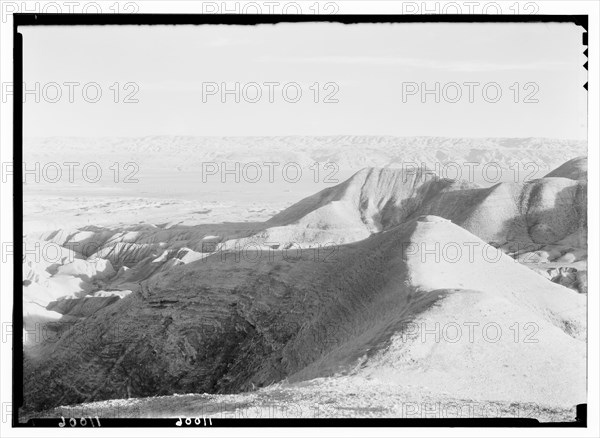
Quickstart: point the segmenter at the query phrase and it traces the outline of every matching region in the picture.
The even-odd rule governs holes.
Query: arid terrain
[[[576,404],[586,403],[587,201],[586,143],[539,139],[456,139],[371,137],[241,139],[152,138],[86,142],[76,139],[31,140],[25,155],[30,162],[87,162],[93,149],[106,178],[95,181],[26,182],[25,187],[24,331],[24,415],[59,416],[75,411],[118,417],[188,416],[353,417],[424,417],[424,406],[437,405],[438,417],[493,416],[538,418],[545,421],[572,421]],[[276,162],[297,164],[305,176],[292,184],[275,171],[273,181],[241,175],[241,181],[221,180],[220,164]],[[480,172],[490,162],[502,175]],[[135,171],[129,183],[122,181],[128,167]]]

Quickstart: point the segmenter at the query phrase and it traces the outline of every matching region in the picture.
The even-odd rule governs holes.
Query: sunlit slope
[[[352,373],[358,364],[375,379],[401,378],[417,370],[423,382],[430,372],[431,391],[445,391],[443,375],[454,380],[459,372],[464,390],[480,396],[496,392],[500,397],[536,400],[551,396],[558,403],[570,403],[581,398],[585,348],[585,297],[557,284],[552,284],[454,223],[432,216],[409,221],[354,244],[342,246],[325,256],[312,250],[263,252],[235,258],[235,254],[222,253],[159,273],[142,284],[141,289],[79,322],[57,340],[28,350],[24,375],[26,407],[35,409],[94,400],[194,392],[241,392],[289,377],[293,382],[341,372]],[[459,322],[474,321],[480,322],[487,314],[505,329],[506,324],[531,322],[539,325],[539,345],[532,348],[502,337],[502,344],[484,342],[443,345],[431,338],[398,346],[397,341],[410,322],[452,320]],[[521,359],[498,362],[515,383],[507,386],[505,380],[491,378],[483,383],[481,371],[469,375],[468,369],[489,367],[499,350],[504,357]],[[464,250],[458,259],[447,254],[435,258],[435,247],[475,247],[474,256]],[[434,353],[446,349],[448,361],[463,359],[447,369]],[[390,357],[402,356],[391,367]],[[558,370],[562,370],[561,382],[556,382]]]

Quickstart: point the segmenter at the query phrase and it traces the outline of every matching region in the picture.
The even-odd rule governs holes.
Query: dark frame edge
[[[18,26],[71,25],[206,25],[214,24],[231,25],[247,25],[310,22],[330,22],[346,24],[373,23],[452,23],[456,22],[483,23],[499,22],[503,23],[570,22],[588,31],[589,15],[437,15],[290,15],[222,14],[207,15],[199,14],[61,14],[15,13],[13,17],[13,84],[23,84],[23,35],[18,32]],[[13,303],[12,412],[12,427],[53,427],[43,419],[30,420],[25,423],[19,423],[19,412],[23,404],[23,340],[22,265],[16,262],[23,259],[23,187],[22,183],[23,141],[23,88],[14,86],[13,103],[13,238],[14,242],[13,291]],[[574,422],[542,423],[534,419],[512,419],[512,425],[500,419],[472,419],[471,424],[450,422],[438,422],[422,419],[424,423],[419,427],[552,427],[587,428],[587,404],[581,404],[577,406],[578,417]],[[225,427],[342,427],[335,419],[322,419],[316,424],[299,423],[293,419],[288,424],[273,424],[272,420],[258,420],[236,421],[235,425],[225,423]],[[351,427],[415,427],[416,424],[391,424],[384,419],[378,423],[377,419],[349,419],[355,422]],[[128,425],[117,420],[113,427],[126,427],[171,426],[157,424],[170,419],[123,419]],[[375,424],[361,424],[364,420]]]
[[[19,422],[19,412],[23,402],[23,320],[22,279],[23,271],[21,262],[23,255],[23,187],[22,183],[23,139],[23,128],[22,87],[13,87],[14,92],[13,99],[13,167],[14,171],[13,180],[13,250],[14,254],[13,261],[13,317],[12,328],[13,350],[12,373],[12,427],[23,426]],[[21,84],[23,80],[23,37],[18,31],[19,19],[15,18],[13,30],[13,84]]]

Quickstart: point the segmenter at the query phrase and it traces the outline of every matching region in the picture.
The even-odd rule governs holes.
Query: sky
[[[469,137],[543,137],[586,140],[587,93],[582,84],[587,83],[582,28],[568,23],[412,23],[382,24],[290,23],[274,25],[244,26],[56,26],[20,27],[24,40],[24,83],[28,92],[24,106],[24,133],[26,137],[69,136],[100,137],[127,137],[165,135],[206,136],[365,135]]]

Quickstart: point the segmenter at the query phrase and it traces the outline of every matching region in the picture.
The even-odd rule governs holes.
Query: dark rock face
[[[300,370],[334,346],[339,345],[356,333],[367,329],[372,318],[396,318],[406,312],[407,289],[395,289],[396,295],[391,298],[379,273],[402,258],[401,252],[391,246],[387,255],[363,254],[383,245],[380,239],[365,246],[348,246],[343,249],[342,262],[323,263],[307,255],[301,261],[286,260],[281,252],[276,252],[277,261],[271,262],[263,256],[263,262],[223,261],[219,255],[177,268],[142,283],[141,290],[98,311],[86,319],[75,323],[50,342],[34,347],[26,353],[24,372],[26,409],[39,410],[55,406],[95,400],[195,392],[223,393],[238,392],[273,383]],[[404,272],[398,269],[394,283],[404,284]],[[358,307],[364,309],[364,315],[350,310]],[[365,352],[348,352],[357,356]]]
[[[559,267],[557,268],[552,268],[547,271],[549,277],[553,282],[577,291],[581,293],[587,293],[587,271],[583,271],[568,267]]]
[[[86,317],[116,302],[121,298],[115,295],[114,296],[102,297],[85,297],[81,298],[65,299],[49,303],[45,309],[55,311],[63,315],[68,315],[72,317]]]
[[[567,239],[575,248],[585,241],[586,195],[584,183],[562,178],[535,181],[524,185],[508,183],[482,189],[438,179],[421,182],[416,174],[406,182],[402,174],[387,170],[364,172],[345,183],[302,201],[266,223],[276,227],[297,226],[327,232],[340,222],[361,228],[363,241],[336,247],[323,258],[312,248],[303,248],[302,255],[280,248],[254,257],[247,254],[241,259],[219,252],[188,264],[165,263],[178,257],[179,249],[170,250],[157,262],[160,239],[152,234],[145,236],[151,243],[116,242],[101,249],[101,253],[113,262],[126,285],[135,284],[134,292],[123,299],[104,296],[55,301],[47,307],[69,317],[52,325],[52,339],[25,351],[24,371],[25,407],[28,411],[97,400],[188,393],[227,393],[240,392],[295,376],[334,350],[344,365],[373,352],[372,346],[384,347],[398,324],[410,318],[414,302],[432,306],[438,297],[412,288],[406,266],[406,245],[417,224],[410,219],[431,214],[447,219],[489,242],[544,245]],[[548,274],[555,283],[579,287],[586,281],[579,272],[563,271]],[[204,233],[181,234],[170,238],[202,249]],[[330,207],[339,201],[358,208],[349,211]],[[450,223],[442,220],[428,218],[425,224]],[[126,262],[137,267],[124,270],[126,255],[132,256]],[[279,242],[290,242],[289,235],[283,234]],[[341,365],[326,372],[345,371]],[[339,227],[341,236],[350,228]]]
[[[471,241],[477,238],[449,221],[431,219],[427,222],[412,221],[363,241],[337,248],[334,256],[323,261],[312,248],[299,253],[292,251],[274,251],[237,258],[216,254],[190,264],[177,266],[142,283],[139,290],[58,332],[56,337],[25,351],[24,376],[25,409],[31,412],[61,405],[108,399],[191,393],[238,393],[288,378],[292,382],[348,371],[361,358],[370,357],[386,348],[403,324],[436,305],[446,292],[424,289],[412,283],[409,266],[422,263],[420,257],[409,251],[413,237],[444,244],[456,238]],[[502,253],[507,289],[511,300],[538,300],[554,307],[552,311],[543,308],[535,317],[545,318],[557,327],[565,325],[563,294],[571,292],[552,284],[532,271],[524,270]],[[477,277],[497,275],[498,263],[484,264],[480,255]],[[459,282],[467,286],[472,273],[466,272]],[[570,320],[583,333],[578,320]],[[556,314],[557,306],[564,313]]]

